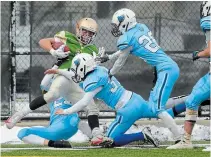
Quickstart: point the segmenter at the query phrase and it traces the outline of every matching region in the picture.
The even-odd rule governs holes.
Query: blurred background
[[[144,2],[142,1],[131,2],[121,1],[80,2],[73,1],[63,2],[40,1],[32,2],[7,2],[1,2],[1,97],[1,117],[8,117],[13,112],[22,108],[34,99],[41,94],[39,86],[44,75],[43,72],[52,66],[56,59],[44,51],[37,45],[40,39],[48,37],[52,37],[58,32],[64,30],[75,33],[75,24],[77,20],[86,17],[90,17],[96,20],[99,25],[99,30],[95,42],[98,47],[104,47],[108,53],[112,53],[117,50],[116,46],[117,38],[113,37],[110,31],[110,25],[112,16],[114,12],[121,8],[128,8],[134,11],[138,22],[146,24],[151,30],[158,43],[170,57],[176,61],[180,68],[180,76],[172,92],[171,97],[181,95],[188,95],[197,81],[209,71],[209,64],[208,59],[202,59],[192,62],[192,51],[204,49],[206,45],[204,33],[200,30],[200,4],[203,2],[191,1],[164,2],[160,1],[155,2],[151,1]],[[150,91],[153,86],[153,69],[140,59],[130,56],[126,64],[120,72],[116,76],[126,89],[133,91],[143,96],[144,99],[148,100]],[[47,104],[30,116],[37,118],[44,115],[48,116],[49,110]],[[111,110],[102,105],[100,110],[110,112]],[[112,66],[113,62],[109,62],[104,65],[108,68]],[[114,115],[109,113],[107,114],[102,114],[102,117],[109,117]],[[204,109],[209,112],[209,105]]]

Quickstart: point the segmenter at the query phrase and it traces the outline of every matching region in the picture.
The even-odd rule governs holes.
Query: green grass
[[[142,150],[132,149],[93,149],[77,151],[64,151],[44,150],[20,150],[8,152],[2,152],[2,156],[60,156],[65,157],[63,156],[70,157],[184,157],[209,157],[211,153],[207,152],[202,152],[202,149],[184,150],[168,150],[164,149],[160,148],[162,149],[140,149]]]
[[[2,152],[1,156],[25,156],[29,157],[34,156],[38,157],[41,156],[47,156],[72,157],[196,157],[209,157],[211,153],[207,152],[203,152],[202,149],[204,148],[198,148],[190,150],[166,150],[165,148],[153,149],[143,148],[145,149],[130,149],[126,148],[122,149],[113,148],[109,149],[98,149],[78,150],[65,150],[67,151],[59,150],[19,150],[4,152]],[[4,144],[0,146],[3,148],[26,148],[39,147],[41,146],[24,144],[18,145]],[[84,146],[88,146],[88,143],[79,144],[75,143],[74,142],[73,146],[77,147]],[[202,142],[205,143],[207,142]]]

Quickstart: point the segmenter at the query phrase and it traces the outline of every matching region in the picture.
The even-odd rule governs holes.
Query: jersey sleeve
[[[61,39],[66,38],[65,33],[65,31],[61,31],[57,33],[53,36],[56,38],[60,38]]]
[[[125,35],[120,36],[119,40],[118,38],[117,46],[119,50],[123,50],[129,47],[130,46],[129,43],[127,33],[123,34]]]
[[[210,16],[209,16],[202,18],[200,21],[200,25],[201,29],[205,32],[210,30],[210,22],[211,24]]]

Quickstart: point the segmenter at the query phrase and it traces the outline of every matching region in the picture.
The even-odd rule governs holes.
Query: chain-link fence
[[[107,52],[112,53],[117,50],[116,45],[117,39],[113,37],[110,31],[110,24],[113,13],[117,10],[124,7],[131,9],[136,13],[137,21],[141,23],[145,23],[151,30],[155,38],[159,44],[165,51],[169,55],[177,62],[180,68],[180,77],[176,84],[171,96],[176,96],[190,93],[193,86],[197,81],[201,77],[209,70],[207,59],[203,59],[192,63],[191,52],[195,50],[199,50],[205,48],[205,37],[199,26],[200,15],[199,11],[201,2],[192,1],[174,2],[161,1],[155,2],[151,1],[129,2],[124,1],[112,2],[107,1],[105,2],[79,2],[73,1],[61,2],[51,1],[41,2],[37,1],[31,2],[23,1],[25,2],[1,2],[1,42],[2,64],[1,68],[2,72],[1,92],[2,102],[2,116],[9,116],[11,112],[20,108],[27,104],[41,93],[39,85],[44,75],[44,70],[51,67],[55,60],[51,55],[39,47],[38,43],[40,39],[48,37],[53,37],[55,33],[62,30],[66,30],[75,33],[75,22],[84,17],[90,17],[95,19],[99,25],[99,31],[95,41],[96,45],[105,47]],[[153,69],[145,63],[139,58],[130,56],[122,70],[117,75],[118,80],[128,89],[140,94],[147,100],[152,87],[153,73]],[[46,105],[37,111],[36,116],[40,113],[43,115],[48,112],[48,107]],[[112,63],[110,62],[104,65],[111,68]],[[103,105],[101,109],[105,110],[106,109]]]

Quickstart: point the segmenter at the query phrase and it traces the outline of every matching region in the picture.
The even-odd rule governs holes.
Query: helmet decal
[[[120,23],[124,21],[125,17],[126,16],[122,15],[117,17],[119,22],[120,22]]]

